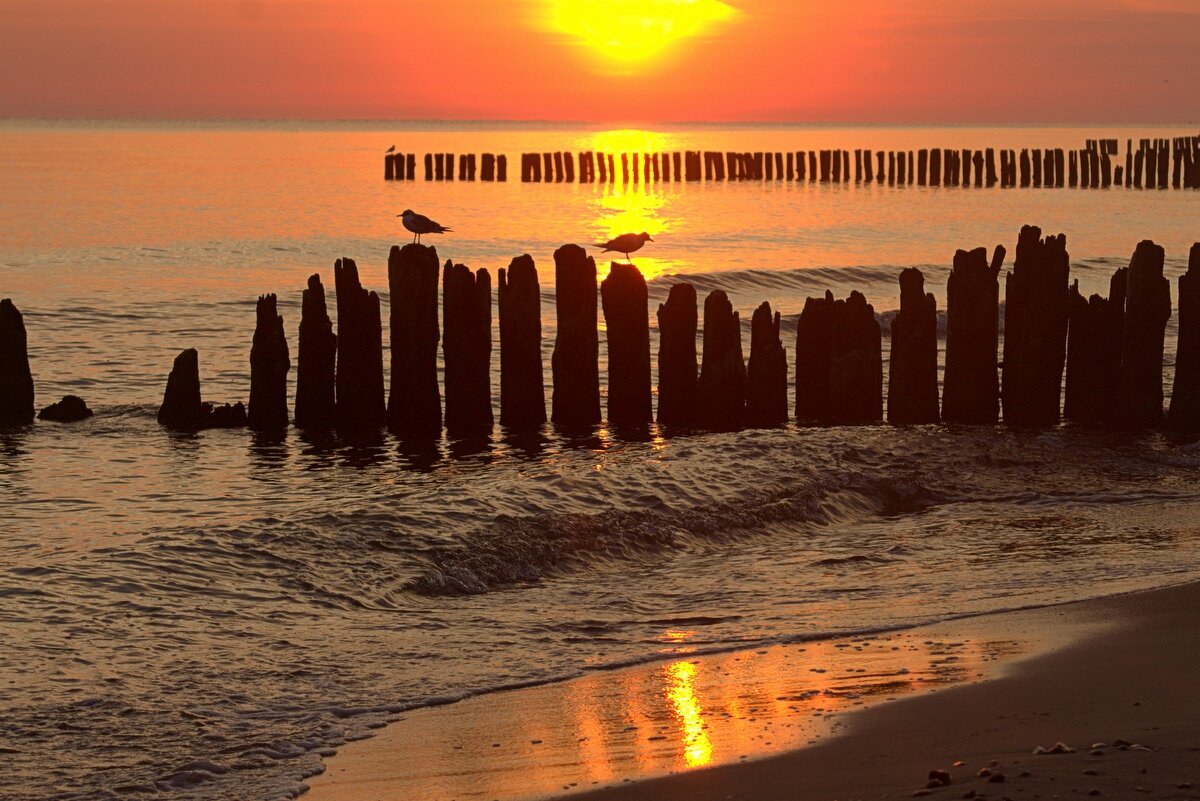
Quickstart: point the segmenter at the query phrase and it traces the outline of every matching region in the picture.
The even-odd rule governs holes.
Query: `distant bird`
[[[415,213],[411,209],[407,209],[398,216],[403,218],[403,225],[409,231],[414,233],[414,242],[419,244],[421,234],[440,234],[452,231],[452,228],[445,227],[425,216]]]
[[[645,242],[651,242],[655,241],[645,231],[639,234],[631,233],[623,234],[612,239],[605,243],[595,245],[595,247],[602,248],[602,252],[616,251],[626,255],[627,261],[631,262],[629,254],[642,248]]]
[[[385,152],[386,154],[390,154],[395,152],[395,145],[390,146]]]

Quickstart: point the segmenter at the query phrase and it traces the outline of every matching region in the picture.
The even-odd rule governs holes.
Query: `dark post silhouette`
[[[166,427],[179,430],[191,430],[201,427],[202,407],[197,350],[189,348],[182,351],[175,359],[169,375],[163,399],[157,414],[158,422]]]
[[[10,299],[0,300],[0,425],[18,425],[30,423],[34,420],[35,404],[34,387],[29,363],[27,347],[27,335],[22,315]]]
[[[956,252],[947,287],[947,335],[945,372],[943,390],[942,420],[951,423],[980,424],[996,424],[999,411],[999,389],[997,371],[998,330],[999,322],[999,290],[998,277],[1006,251],[998,244],[989,265],[985,248],[978,248],[969,252],[961,250]]]
[[[597,312],[597,274],[594,260],[579,245],[567,244],[555,251],[557,333],[552,359],[553,390],[552,401],[552,420],[557,424],[569,427],[595,426],[601,419],[599,392]]]
[[[352,259],[344,258],[337,261],[334,268],[338,318],[336,385],[336,407],[337,427],[346,430],[365,430],[382,427],[385,421],[380,305],[378,296],[362,287],[356,264]]]
[[[601,296],[607,331],[608,355],[608,420],[610,425],[634,427],[648,425],[653,419],[651,392],[651,373],[648,313],[648,291],[644,277],[633,264],[612,262],[609,274],[601,284]]]
[[[1156,427],[1163,423],[1163,358],[1165,327],[1171,313],[1169,281],[1163,276],[1164,250],[1149,239],[1138,244],[1129,266],[1126,295],[1126,309],[1123,334],[1120,385],[1121,424],[1127,427]]]
[[[861,293],[853,290],[847,299],[834,303],[829,380],[830,416],[828,422],[839,424],[860,424],[880,421],[883,415],[882,400],[882,353],[881,330],[872,307]]]
[[[764,302],[753,313],[751,328],[751,346],[746,385],[745,416],[744,421],[746,426],[763,428],[783,425],[789,418],[787,391],[787,355],[780,338],[781,315],[777,312],[773,313],[769,303]]]
[[[1179,277],[1178,304],[1178,325],[1179,329],[1174,381],[1168,417],[1168,423],[1172,429],[1191,434],[1200,433],[1200,241],[1191,247],[1187,272]]]
[[[1064,417],[1071,422],[1092,425],[1108,425],[1116,420],[1118,408],[1111,395],[1120,384],[1120,368],[1127,268],[1119,268],[1110,280],[1110,291],[1107,299],[1095,294],[1085,300],[1079,292],[1077,279],[1072,285],[1069,302],[1070,315],[1068,334]]]
[[[502,154],[497,156],[496,163],[496,180],[499,182],[505,182],[507,179],[507,156]]]
[[[900,274],[900,310],[892,321],[891,334],[887,419],[893,424],[912,424],[935,423],[939,420],[938,378],[937,303],[932,293],[925,293],[923,274],[917,268],[906,268]]]
[[[715,290],[707,296],[704,307],[703,345],[701,370],[698,382],[698,412],[702,426],[711,430],[730,431],[739,429],[742,425],[746,386],[746,372],[742,352],[739,316],[723,291]]]
[[[277,314],[277,299],[275,294],[268,294],[259,297],[256,308],[256,324],[250,356],[251,372],[251,384],[248,411],[248,423],[251,428],[257,430],[277,430],[286,428],[289,421],[287,405],[287,375],[291,368],[290,356],[284,330],[284,319]]]
[[[831,291],[827,291],[822,298],[807,298],[797,324],[796,353],[796,418],[803,422],[823,422],[830,418],[829,380],[833,326],[834,299]]]
[[[696,339],[698,317],[696,290],[690,283],[672,285],[665,304],[660,304],[657,314],[659,330],[658,372],[659,376],[658,421],[663,426],[691,427],[696,425],[698,378]]]
[[[308,287],[302,293],[302,315],[299,330],[299,340],[295,413],[295,422],[298,428],[328,429],[333,427],[335,420],[335,371],[337,338],[327,311],[325,293],[318,273],[308,278]]]
[[[473,273],[466,265],[454,264],[448,260],[443,271],[443,350],[445,369],[445,422],[448,435],[455,438],[485,436],[494,426],[490,392],[491,318],[491,297],[490,276],[485,268]]]
[[[533,258],[526,254],[514,258],[507,269],[500,268],[498,279],[498,303],[500,336],[501,390],[501,425],[515,429],[539,428],[546,420],[543,371],[541,355],[540,287]]]
[[[1065,235],[1041,237],[1041,228],[1026,225],[1020,230],[1013,270],[1007,275],[1003,356],[1002,399],[1004,421],[1011,425],[1049,427],[1059,423],[1068,320],[1069,264]]]
[[[74,395],[64,395],[61,400],[46,407],[39,411],[36,419],[62,423],[78,422],[94,415],[93,411],[89,409],[83,399]]]
[[[437,376],[437,352],[439,339],[438,304],[439,264],[435,247],[410,243],[401,247],[393,246],[389,252],[388,267],[390,302],[391,374],[387,419],[389,429],[409,438],[433,438],[440,433],[442,425],[440,395]]]

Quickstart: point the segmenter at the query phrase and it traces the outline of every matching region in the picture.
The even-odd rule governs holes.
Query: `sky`
[[[1200,120],[1200,0],[311,0],[0,0],[0,117],[60,117],[559,120],[611,123],[707,121],[937,123],[1188,123]]]

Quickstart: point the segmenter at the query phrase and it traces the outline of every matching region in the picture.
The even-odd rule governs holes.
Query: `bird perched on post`
[[[605,243],[595,245],[595,247],[602,248],[602,252],[616,251],[626,255],[627,261],[631,262],[629,254],[638,250],[647,242],[655,241],[645,231],[639,234],[633,233],[623,234],[612,239]]]
[[[390,154],[395,152],[395,145],[391,145],[385,152],[386,154]]]
[[[421,234],[439,234],[452,231],[452,229],[444,226],[423,215],[418,214],[407,208],[397,217],[401,217],[404,227],[415,235],[413,241],[419,244]]]

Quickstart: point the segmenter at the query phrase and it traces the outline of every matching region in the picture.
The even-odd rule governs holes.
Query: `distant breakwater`
[[[1187,137],[1126,139],[1123,156],[1119,139],[1087,139],[1082,148],[1006,148],[835,149],[787,151],[698,151],[611,153],[597,151],[525,153],[520,154],[520,181],[527,183],[667,183],[671,182],[770,181],[969,187],[1034,188],[1081,188],[1200,189],[1200,135]],[[439,152],[420,155],[425,181],[508,181],[508,156],[501,154],[459,154]],[[384,180],[417,180],[418,153],[388,153],[384,160]]]
[[[547,415],[539,279],[533,258],[523,254],[498,271],[495,294],[489,271],[440,260],[435,248],[414,243],[390,248],[390,382],[385,382],[380,298],[361,284],[355,260],[344,258],[335,263],[336,333],[319,274],[309,277],[299,322],[294,409],[287,404],[291,354],[275,294],[258,298],[251,351],[249,404],[215,405],[202,401],[199,354],[192,348],[179,353],[170,371],[157,419],[174,430],[248,426],[256,430],[390,431],[407,440],[488,438],[494,430],[492,312],[499,311],[499,424],[509,432],[539,432],[548,420],[566,433],[589,432],[604,423],[618,436],[643,437],[655,421],[665,433],[775,427],[794,420],[809,425],[924,424],[946,423],[1044,428],[1063,422],[1123,429],[1169,428],[1182,434],[1200,434],[1200,243],[1194,245],[1177,289],[1178,341],[1170,406],[1164,409],[1163,373],[1166,324],[1173,312],[1162,247],[1149,240],[1138,243],[1129,264],[1112,274],[1109,295],[1084,298],[1071,278],[1065,235],[1043,236],[1039,228],[1025,225],[1019,233],[1013,266],[1005,277],[1005,304],[998,302],[1006,248],[958,250],[947,284],[944,364],[939,364],[937,298],[924,291],[924,275],[913,267],[899,272],[900,308],[891,325],[886,414],[884,401],[883,336],[876,313],[861,292],[807,298],[799,317],[791,355],[780,337],[780,312],[765,301],[752,312],[749,359],[744,359],[740,315],[720,288],[700,300],[693,284],[677,282],[658,309],[657,414],[653,402],[648,289],[642,273],[631,263],[616,262],[600,281],[595,260],[576,244],[554,251],[556,332],[550,368],[551,400]],[[0,300],[0,425],[27,425],[35,419],[34,387],[23,318],[11,299]],[[92,414],[80,399],[70,397],[42,411],[42,418],[67,422]],[[603,313],[608,353],[608,387],[601,393],[599,362],[599,313]],[[789,368],[794,369],[794,395],[789,396]]]

